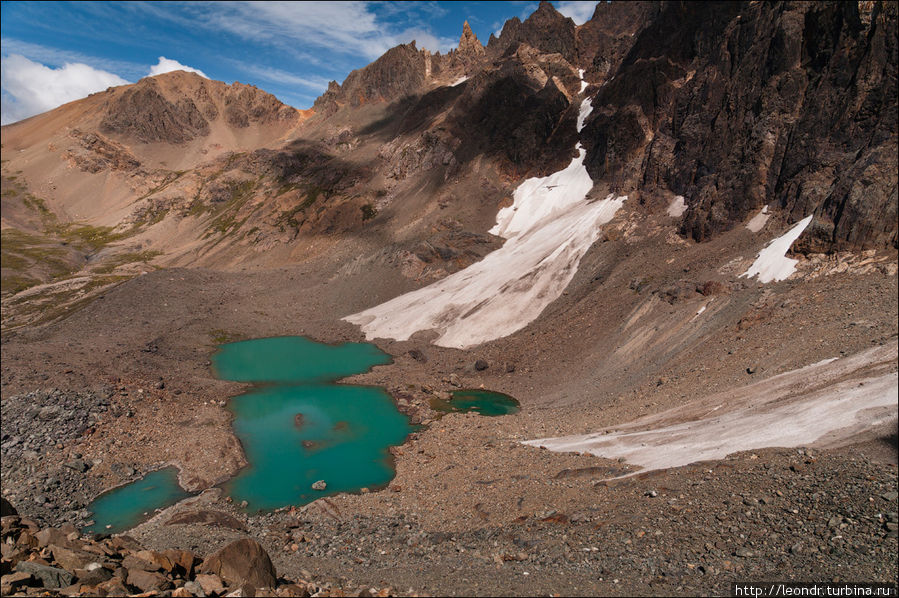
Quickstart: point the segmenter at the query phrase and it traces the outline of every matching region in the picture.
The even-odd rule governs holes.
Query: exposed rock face
[[[510,19],[505,24],[498,39],[491,34],[487,47],[487,54],[494,59],[523,43],[547,54],[558,53],[570,63],[576,63],[577,53],[575,27],[574,22],[557,11],[550,2],[541,1],[539,8],[523,22],[516,18]]]
[[[486,52],[484,47],[470,28],[468,21],[464,21],[463,30],[458,47],[447,54],[444,58],[439,68],[447,70],[460,71],[460,74],[469,74],[475,71],[484,64],[486,57]],[[439,62],[439,53],[436,58],[435,62]]]
[[[335,111],[340,105],[356,106],[375,101],[391,101],[418,91],[425,82],[426,72],[426,53],[417,49],[414,42],[390,49],[373,63],[363,68],[352,71],[341,86],[332,81],[326,92],[316,100],[314,105],[317,111],[328,113]]]
[[[132,136],[143,142],[155,142],[184,143],[198,136],[209,135],[209,124],[192,99],[184,97],[174,102],[167,100],[161,92],[157,81],[153,77],[148,77],[129,88],[110,102],[100,126],[101,131],[108,134],[114,133]]]
[[[633,2],[599,2],[591,19],[577,29],[578,65],[587,71],[591,79],[605,80],[614,75],[633,44],[635,35],[652,22],[663,4],[655,1],[635,1]]]
[[[685,196],[688,204],[681,231],[701,241],[729,228],[766,204],[780,207],[792,222],[814,213],[816,222],[800,242],[804,250],[822,251],[897,245],[896,5],[876,2],[867,25],[861,20],[857,4],[674,3],[663,6],[640,33],[616,74],[598,93],[593,103],[595,115],[584,132],[588,169],[595,180],[606,180],[617,186],[659,186]],[[603,9],[614,14],[618,2]]]
[[[280,102],[276,97],[253,86],[241,84],[236,82],[227,88],[222,98],[225,118],[229,125],[242,128],[257,124],[269,124],[278,122],[286,124],[291,124],[296,121],[298,116],[296,110]]]
[[[100,129],[103,133],[125,135],[146,143],[161,142],[179,144],[210,134],[210,123],[221,118],[231,127],[239,128],[276,123],[290,125],[297,121],[299,114],[295,109],[280,102],[272,95],[251,86],[235,82],[231,85],[207,80],[192,73],[176,72],[157,77],[148,77],[120,91],[114,90],[113,95],[107,103]]]
[[[524,174],[535,168],[546,170],[554,168],[571,160],[570,152],[575,143],[574,112],[568,110],[572,103],[567,93],[552,75],[558,66],[536,61],[529,46],[519,46],[518,51],[499,64],[497,68],[480,75],[468,85],[465,94],[454,106],[447,119],[455,136],[462,141],[456,150],[456,157],[462,163],[481,155],[505,158],[509,169]],[[571,126],[562,126],[562,120],[568,118]],[[568,76],[577,78],[569,66]]]
[[[463,32],[461,36],[459,45],[455,53],[460,57],[469,57],[475,59],[479,59],[485,56],[485,52],[484,48],[476,36],[471,29],[468,21],[464,21]]]
[[[99,134],[82,131],[74,128],[69,135],[78,141],[80,148],[66,151],[66,157],[83,171],[94,173],[104,170],[117,170],[124,171],[136,169],[142,164],[123,146]]]

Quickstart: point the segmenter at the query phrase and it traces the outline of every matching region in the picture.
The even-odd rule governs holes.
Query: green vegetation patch
[[[215,329],[209,333],[213,343],[217,345],[243,340],[245,337],[241,334],[232,332],[222,329]]]
[[[320,196],[325,193],[327,197],[330,193],[318,186],[313,186],[308,189],[304,198],[298,205],[291,209],[281,213],[279,220],[284,222],[294,228],[299,228],[301,223],[296,217],[298,213],[303,213],[317,202]]]
[[[4,275],[0,280],[0,294],[4,295],[11,294],[15,294],[40,283],[41,281],[37,279],[19,275]]]
[[[79,247],[96,251],[115,241],[123,239],[129,236],[130,232],[114,232],[114,228],[108,227],[72,223],[74,224],[59,224],[51,230],[63,239]]]
[[[221,209],[218,210],[218,214],[213,220],[210,227],[210,231],[207,236],[215,232],[223,234],[239,228],[246,222],[246,217],[242,220],[237,220],[237,215],[240,210],[253,195],[259,180],[248,179],[249,180],[238,182],[233,182],[229,185],[230,191],[230,198]]]
[[[53,277],[69,273],[75,269],[67,259],[68,253],[62,248],[51,245],[51,240],[24,232],[17,229],[8,228],[0,231],[0,240],[2,244],[0,248],[0,268],[16,271],[21,274],[23,270],[35,265],[42,265]]]
[[[112,256],[101,265],[91,270],[95,274],[107,274],[112,272],[119,267],[127,264],[136,263],[147,263],[153,260],[156,256],[162,255],[162,251],[150,250],[138,252],[128,252],[119,254]]]

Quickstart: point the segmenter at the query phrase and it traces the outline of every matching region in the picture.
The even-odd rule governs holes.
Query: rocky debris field
[[[173,549],[160,551],[146,550],[132,537],[125,535],[84,537],[71,525],[43,529],[32,519],[18,515],[12,505],[3,499],[2,536],[2,584],[0,592],[3,596],[169,596],[176,597],[259,596],[389,596],[391,591],[383,588],[361,588],[353,591],[307,580],[279,577],[269,555],[259,543],[249,538],[239,539],[202,558],[190,551]]]
[[[554,489],[542,495],[543,507],[525,510],[516,520],[497,524],[489,519],[490,504],[479,505],[485,517],[481,525],[439,526],[400,509],[388,514],[349,509],[340,496],[321,499],[307,506],[258,515],[243,514],[216,490],[180,503],[129,533],[154,550],[177,548],[210,551],[246,536],[258,539],[281,571],[314,572],[342,588],[389,586],[406,592],[439,595],[620,595],[727,594],[734,580],[893,581],[897,559],[897,485],[895,465],[871,462],[864,455],[871,447],[848,450],[776,449],[736,454],[721,462],[705,463],[609,481],[602,468],[564,469],[546,483]],[[564,492],[579,492],[579,501],[562,508],[554,506]],[[369,498],[402,497],[408,489],[389,488]],[[569,491],[575,480],[583,483]]]
[[[95,478],[85,475],[96,463],[77,452],[68,452],[80,439],[92,433],[96,424],[110,409],[110,392],[76,392],[53,389],[33,391],[3,398],[2,434],[0,438],[0,455],[3,461],[2,482],[6,498],[19,504],[28,501],[28,513],[40,522],[67,522],[77,525],[85,525],[89,514],[84,508],[99,491]]]

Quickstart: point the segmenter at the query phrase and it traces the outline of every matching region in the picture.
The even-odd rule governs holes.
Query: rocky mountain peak
[[[142,79],[133,85],[111,90],[104,107],[104,114],[100,124],[100,132],[130,137],[144,143],[161,142],[179,144],[210,134],[210,124],[221,118],[231,127],[242,128],[273,123],[294,123],[300,116],[295,109],[280,102],[276,97],[253,86],[236,82],[230,85],[210,80],[193,73],[176,71]]]
[[[467,20],[463,24],[463,32],[461,36],[457,52],[461,54],[467,54],[484,55],[485,51],[483,46],[472,30]]]
[[[562,15],[548,2],[541,2],[537,10],[523,22],[515,18],[506,21],[499,38],[491,36],[487,48],[491,57],[495,58],[504,54],[508,49],[524,42],[543,53],[559,53],[570,63],[575,64],[577,55],[576,26],[571,19]]]
[[[416,41],[406,44],[402,44],[390,49],[374,62],[363,68],[352,71],[341,85],[330,85],[327,91],[315,101],[314,107],[317,112],[328,114],[335,112],[341,105],[357,106],[371,102],[391,101],[409,94],[421,88],[425,81],[430,54],[425,50],[419,50],[416,46]]]

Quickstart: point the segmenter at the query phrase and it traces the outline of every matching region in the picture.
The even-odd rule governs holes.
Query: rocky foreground
[[[128,535],[109,536],[102,534],[88,538],[68,524],[58,528],[41,528],[31,519],[19,516],[8,500],[2,502],[2,582],[0,593],[4,596],[168,596],[176,597],[261,596],[305,597],[310,596],[390,596],[390,589],[357,589],[352,592],[304,580],[278,577],[269,555],[259,543],[249,538],[236,540],[202,559],[189,550],[168,549],[161,551],[147,550]]]

